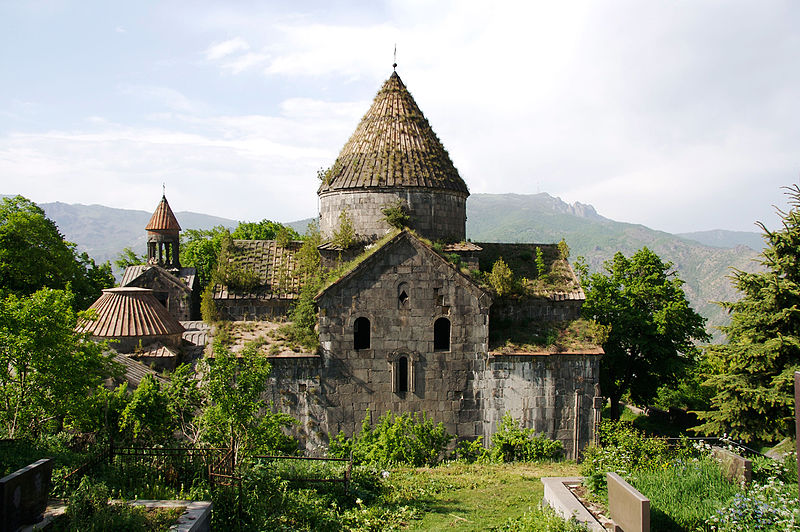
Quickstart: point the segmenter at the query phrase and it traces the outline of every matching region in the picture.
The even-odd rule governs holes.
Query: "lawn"
[[[445,530],[478,531],[500,526],[510,518],[516,518],[541,504],[544,490],[539,478],[549,476],[573,476],[578,474],[579,466],[572,462],[550,463],[470,464],[454,463],[444,464],[434,468],[400,469],[394,470],[389,481],[398,492],[415,498],[423,518],[409,522],[409,530]]]

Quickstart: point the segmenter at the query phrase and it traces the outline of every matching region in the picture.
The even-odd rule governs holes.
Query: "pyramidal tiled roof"
[[[184,328],[155,297],[152,290],[148,289],[131,287],[104,289],[103,294],[90,306],[90,310],[94,310],[96,319],[83,321],[77,327],[79,332],[90,334],[97,337],[120,337],[157,336],[177,334],[183,334]]]
[[[451,160],[449,155],[398,75],[394,71],[377,94],[371,106],[342,150],[334,164],[326,174],[319,189],[320,194],[335,190],[371,187],[420,187],[449,190],[469,194],[468,189]]]
[[[163,231],[167,230],[176,231],[180,231],[181,228],[174,214],[169,205],[165,196],[163,196],[145,229],[149,231]]]

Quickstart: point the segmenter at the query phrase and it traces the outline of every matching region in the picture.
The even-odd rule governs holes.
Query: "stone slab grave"
[[[629,484],[616,473],[609,472],[606,474],[608,489],[608,502],[610,515],[615,524],[615,531],[632,532],[650,532],[650,500]]]
[[[51,482],[53,463],[51,459],[46,458],[37,461],[10,474],[0,479],[0,532],[13,532],[25,525],[32,524],[40,521],[47,506]]]
[[[750,484],[752,478],[752,461],[736,454],[728,450],[717,446],[712,446],[712,457],[719,463],[723,474],[729,482]]]
[[[569,519],[573,518],[578,522],[583,524],[590,530],[594,532],[603,532],[606,530],[596,518],[586,509],[578,498],[569,490],[568,486],[573,485],[581,484],[584,477],[545,477],[540,479],[544,487],[544,492],[543,503],[549,506],[564,519]]]

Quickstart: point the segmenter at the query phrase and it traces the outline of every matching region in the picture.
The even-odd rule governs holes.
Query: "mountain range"
[[[727,323],[727,313],[713,302],[737,299],[738,295],[729,278],[732,269],[753,271],[760,267],[755,260],[764,244],[759,233],[717,230],[675,235],[636,224],[618,222],[599,215],[591,205],[578,203],[570,204],[548,194],[542,193],[531,195],[507,194],[471,194],[467,204],[467,235],[470,240],[478,242],[533,242],[550,243],[565,239],[571,250],[571,261],[581,255],[595,272],[618,251],[629,256],[645,245],[666,260],[672,262],[677,275],[685,282],[684,289],[693,307],[708,319],[709,330],[719,339],[716,327]],[[57,202],[40,204],[48,216],[56,222],[66,239],[76,243],[80,251],[86,251],[99,262],[113,261],[126,246],[139,253],[144,253],[146,238],[144,228],[151,216],[150,212],[112,208],[98,205],[67,204]],[[184,211],[175,213],[183,229],[206,229],[219,225],[234,228],[238,221],[197,213]],[[288,223],[302,233],[311,218]]]

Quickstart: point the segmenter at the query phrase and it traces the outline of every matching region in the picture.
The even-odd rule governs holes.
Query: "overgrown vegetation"
[[[649,438],[626,423],[604,421],[601,426],[599,447],[589,447],[585,452],[581,470],[592,493],[601,500],[607,500],[606,472],[611,471],[618,473],[651,500],[651,530],[677,531],[712,530],[792,530],[800,528],[800,511],[796,499],[797,488],[796,473],[789,473],[789,468],[796,468],[793,455],[789,459],[789,466],[765,458],[755,461],[753,486],[744,488],[724,478],[719,465],[710,455],[708,444],[685,441],[676,447],[668,445],[664,439]]]
[[[391,226],[397,229],[402,229],[409,226],[410,216],[408,207],[405,201],[398,199],[396,202],[382,207],[381,212],[384,216],[384,220]]]
[[[490,330],[489,343],[490,350],[503,353],[539,351],[558,352],[591,348],[595,348],[603,343],[607,337],[610,327],[599,324],[591,320],[580,319],[564,322],[545,322],[538,320],[508,320],[498,319],[493,322]]]
[[[350,438],[340,433],[330,441],[329,455],[336,457],[345,457],[352,456],[355,463],[372,463],[381,465],[406,464],[414,466],[433,465],[437,464],[443,456],[447,446],[453,436],[447,433],[442,423],[436,424],[424,413],[395,415],[389,412],[383,414],[373,428],[368,410],[359,433]]]
[[[356,244],[358,240],[352,220],[346,208],[340,212],[337,226],[332,235],[331,242],[340,249],[345,250],[350,248]]]

